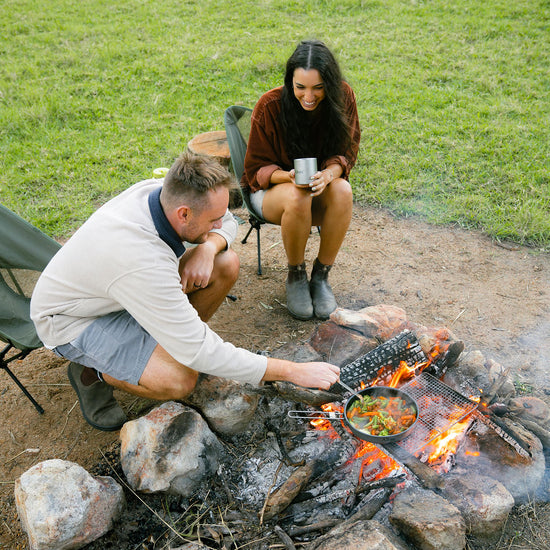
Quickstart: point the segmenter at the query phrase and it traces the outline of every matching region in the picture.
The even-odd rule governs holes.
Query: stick
[[[288,550],[296,550],[296,548],[291,538],[290,537],[280,526],[276,525],[274,529],[275,533],[277,534]]]

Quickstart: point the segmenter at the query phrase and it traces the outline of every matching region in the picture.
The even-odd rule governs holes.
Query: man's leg
[[[105,373],[103,377],[106,383],[119,389],[140,397],[165,401],[181,399],[188,395],[195,387],[199,373],[179,363],[168,354],[161,346],[157,345],[153,352],[137,385],[119,380]]]
[[[197,311],[201,319],[206,322],[211,318],[223,301],[235,283],[238,277],[240,265],[238,255],[230,248],[216,255],[213,270],[207,286],[203,288],[188,293],[189,301]]]
[[[146,337],[138,339],[130,345],[132,349],[143,349],[143,353],[147,354],[147,362],[137,384],[119,380],[114,374],[102,373],[100,379],[95,368],[72,362],[68,368],[69,379],[79,398],[83,415],[88,423],[100,430],[111,431],[119,429],[126,420],[126,416],[112,395],[113,387],[141,397],[162,400],[181,399],[190,393],[195,386],[198,376],[197,372],[177,362],[160,346],[153,343],[155,349],[151,348],[150,341]],[[239,265],[238,255],[229,248],[216,256],[211,276],[207,286],[189,294],[189,301],[197,310],[202,320],[207,321],[215,312],[238,277]],[[74,352],[74,348],[64,350],[68,358],[90,364],[94,363],[82,357],[68,355]],[[136,358],[131,358],[129,362],[136,362]],[[117,338],[125,338],[122,333]]]

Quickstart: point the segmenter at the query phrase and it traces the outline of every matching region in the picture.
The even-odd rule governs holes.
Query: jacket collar
[[[182,256],[185,251],[185,247],[178,235],[169,222],[163,210],[160,200],[161,186],[151,192],[148,197],[148,202],[151,215],[156,229],[160,237],[173,251],[178,258]]]

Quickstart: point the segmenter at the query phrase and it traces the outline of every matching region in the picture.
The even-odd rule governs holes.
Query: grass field
[[[357,201],[381,205],[404,215],[416,214],[433,223],[453,223],[479,228],[493,236],[550,250],[550,24],[549,0],[372,0],[259,0],[127,1],[5,0],[0,15],[0,201],[54,237],[68,236],[99,205],[134,182],[150,177],[153,168],[169,165],[195,134],[223,128],[223,110],[234,102],[252,106],[263,92],[282,83],[283,66],[299,40],[314,37],[324,40],[337,55],[345,75],[357,94],[363,137],[358,163],[351,177]]]

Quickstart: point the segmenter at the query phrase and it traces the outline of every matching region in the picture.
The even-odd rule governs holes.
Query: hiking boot
[[[323,320],[328,319],[331,313],[336,309],[337,305],[332,289],[328,282],[328,274],[332,266],[321,264],[316,258],[313,268],[311,278],[309,285],[315,314],[316,317]]]
[[[286,285],[287,308],[292,316],[300,320],[307,320],[313,318],[313,306],[305,267],[305,263],[298,265],[289,265],[289,270]]]
[[[127,419],[126,415],[113,396],[113,387],[98,378],[97,380],[88,385],[84,384],[80,378],[85,367],[77,363],[71,362],[68,367],[67,373],[70,382],[78,397],[82,414],[84,418],[90,425],[99,430],[106,431],[115,431],[120,429]]]

